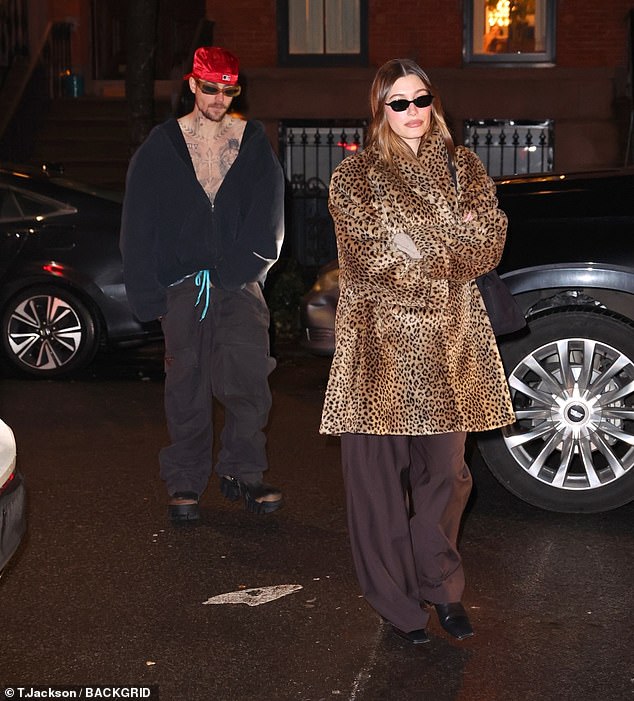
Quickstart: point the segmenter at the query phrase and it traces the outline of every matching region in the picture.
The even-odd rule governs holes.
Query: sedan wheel
[[[634,335],[632,327],[607,315],[572,311],[551,314],[531,321],[529,334],[501,346],[517,421],[512,426],[481,436],[478,442],[481,453],[494,475],[512,492],[527,502],[545,509],[564,512],[597,512],[612,509],[634,500]]]
[[[46,286],[23,291],[11,299],[4,311],[2,322],[2,342],[3,352],[11,364],[21,371],[38,377],[59,377],[82,368],[92,360],[97,350],[98,342],[95,321],[85,305],[74,295],[68,291]]]

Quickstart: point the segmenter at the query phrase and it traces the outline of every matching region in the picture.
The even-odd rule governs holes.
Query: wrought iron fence
[[[345,157],[362,149],[366,122],[310,122],[288,121],[280,124],[279,133],[280,155],[288,184],[287,241],[292,257],[305,267],[317,267],[335,258],[337,254],[333,225],[327,206],[328,188],[332,172]],[[465,145],[477,153],[483,161],[490,176],[549,172],[553,170],[554,152],[553,120],[537,122],[510,120],[472,120],[465,123]]]
[[[279,130],[280,153],[288,185],[287,235],[290,239],[291,254],[302,266],[317,267],[335,258],[337,254],[333,225],[327,208],[328,188],[331,175],[338,164],[347,156],[362,149],[365,122],[308,122],[288,121],[281,124]]]
[[[554,120],[535,121],[515,120],[466,120],[464,127],[464,144],[480,156],[490,176],[552,172],[554,164]]]

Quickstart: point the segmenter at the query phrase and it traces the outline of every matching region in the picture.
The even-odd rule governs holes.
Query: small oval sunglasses
[[[396,112],[402,112],[406,110],[412,102],[417,108],[424,108],[430,106],[434,97],[432,94],[425,94],[417,97],[412,100],[402,99],[393,100],[391,103],[384,103]]]
[[[208,95],[216,95],[220,93],[227,97],[233,98],[241,94],[241,85],[230,85],[220,86],[197,79],[196,82],[202,93]]]

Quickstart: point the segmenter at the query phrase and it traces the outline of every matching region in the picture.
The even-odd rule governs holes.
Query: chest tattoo
[[[181,122],[181,126],[185,140],[195,171],[197,178],[211,202],[213,203],[217,193],[227,173],[237,157],[240,146],[241,129],[238,120],[229,119],[214,138],[210,139],[202,137],[195,128]]]

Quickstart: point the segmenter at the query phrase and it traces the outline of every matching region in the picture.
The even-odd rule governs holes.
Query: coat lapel
[[[370,154],[371,162],[368,175],[383,220],[390,231],[432,227],[442,230],[444,236],[450,235],[455,226],[458,209],[456,191],[448,169],[445,144],[436,131],[422,146],[418,162],[395,155],[393,168],[379,160],[377,151]]]

